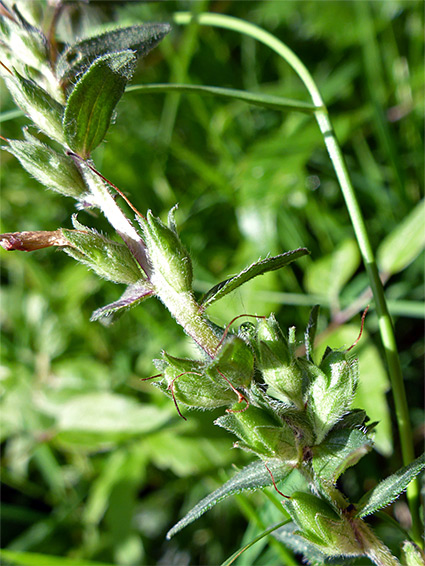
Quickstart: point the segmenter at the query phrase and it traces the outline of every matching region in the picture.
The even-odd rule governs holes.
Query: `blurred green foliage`
[[[152,361],[163,349],[176,356],[193,355],[194,347],[158,302],[148,300],[108,328],[88,321],[93,310],[118,298],[122,289],[102,280],[60,252],[42,251],[32,254],[2,254],[2,363],[1,367],[2,507],[2,546],[8,550],[68,557],[75,566],[89,560],[118,565],[218,564],[282,516],[262,492],[225,501],[169,542],[163,536],[181,515],[232,473],[232,466],[249,463],[249,456],[232,449],[232,437],[211,423],[221,413],[190,413],[187,423],[178,417],[170,400],[139,378],[156,373]],[[312,253],[289,268],[256,279],[209,309],[213,321],[224,326],[242,312],[268,315],[273,310],[282,326],[305,327],[311,304],[322,303],[318,348],[348,346],[356,338],[367,281],[341,194],[314,118],[300,113],[281,113],[194,94],[125,94],[118,106],[116,122],[93,157],[99,169],[127,194],[137,209],[162,215],[178,201],[180,236],[194,258],[195,286],[200,293],[261,257],[305,245]],[[264,27],[284,40],[309,67],[327,103],[348,163],[375,250],[388,238],[380,253],[391,275],[387,283],[387,294],[394,317],[416,442],[421,448],[423,325],[423,246],[418,219],[423,193],[423,4],[418,1],[206,1],[118,2],[70,5],[72,10],[86,10],[86,27],[116,20],[126,25],[146,21],[169,21],[174,10],[212,10],[234,15]],[[242,88],[309,101],[298,79],[277,56],[250,40],[228,31],[193,26],[177,28],[139,65],[131,84],[181,82]],[[379,420],[376,451],[342,477],[341,486],[354,499],[402,464],[396,440],[393,444],[392,402],[373,312],[366,319],[367,331],[356,350],[360,360],[361,384],[356,406],[366,408],[371,420]],[[2,232],[71,227],[72,201],[45,190],[22,170],[14,156],[1,152]],[[15,106],[2,86],[2,136],[20,139],[25,117],[6,118]],[[237,564],[276,564],[281,558],[277,546],[258,543]],[[397,555],[400,538],[397,530],[381,523],[376,529]],[[108,232],[105,220],[80,211],[78,220]],[[391,264],[391,251],[405,246],[409,262]],[[416,221],[414,232],[397,229],[409,213]],[[59,22],[59,37],[66,41],[69,28]],[[399,519],[405,508],[402,500],[392,509]],[[30,563],[5,555],[5,563]],[[48,564],[35,554],[32,564]]]

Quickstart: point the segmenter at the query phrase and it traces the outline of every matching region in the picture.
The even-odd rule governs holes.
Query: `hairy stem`
[[[400,439],[403,461],[406,466],[414,459],[413,440],[401,368],[394,332],[376,262],[363,216],[346,166],[342,151],[332,126],[327,109],[316,84],[306,67],[291,49],[273,35],[253,24],[233,17],[219,14],[205,13],[195,16],[189,13],[181,12],[174,15],[174,23],[187,25],[196,17],[197,24],[229,29],[250,36],[268,46],[285,60],[299,76],[310,94],[313,104],[317,107],[314,113],[325,143],[343,194],[373,293],[381,337],[385,352],[392,388]],[[417,479],[408,486],[407,495],[412,516],[412,534],[416,543],[422,546],[419,510],[419,485]]]

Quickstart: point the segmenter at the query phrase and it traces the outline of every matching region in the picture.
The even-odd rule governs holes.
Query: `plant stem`
[[[285,60],[298,75],[307,89],[316,108],[315,115],[343,194],[373,293],[381,337],[387,362],[392,388],[404,466],[414,460],[413,440],[403,379],[392,322],[387,307],[385,296],[378,269],[365,224],[341,149],[332,126],[327,109],[316,84],[308,70],[298,57],[284,43],[268,32],[251,23],[229,16],[204,12],[195,17],[199,25],[206,25],[228,29],[250,36],[268,46]],[[415,480],[410,483],[407,492],[407,496],[412,517],[412,536],[416,543],[422,547],[419,507],[419,482]],[[189,24],[195,16],[186,12],[174,14],[174,21],[178,24]]]
[[[265,108],[269,108],[277,110],[292,110],[312,114],[316,108],[313,104],[289,99],[285,99],[281,97],[255,93],[247,91],[211,86],[202,85],[180,84],[166,83],[164,84],[152,84],[132,85],[126,88],[125,93],[134,92],[146,93],[165,92],[183,92],[204,94],[208,94],[225,98],[232,100],[238,100]]]

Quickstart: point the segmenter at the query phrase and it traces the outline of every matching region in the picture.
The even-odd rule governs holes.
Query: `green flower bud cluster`
[[[316,366],[313,361],[296,355],[295,329],[290,330],[288,340],[282,333],[275,318],[272,314],[269,318],[261,318],[255,325],[245,323],[237,334],[227,334],[213,358],[205,361],[174,358],[165,353],[156,365],[162,373],[159,385],[163,391],[172,396],[175,402],[196,409],[212,409],[225,406],[227,414],[215,420],[216,424],[235,434],[239,439],[235,446],[255,453],[262,458],[274,458],[291,467],[310,466],[314,456],[320,462],[323,455],[318,448],[338,423],[341,429],[362,426],[366,418],[363,412],[358,419],[347,419],[358,376],[356,360],[350,360],[344,351],[327,350],[320,364]],[[366,435],[358,430],[360,437],[359,444],[366,443]],[[334,482],[333,476],[328,482],[331,486]]]
[[[298,409],[303,410],[304,406],[303,391],[303,376],[301,368],[295,356],[294,349],[294,336],[291,337],[291,344],[290,346],[282,333],[273,315],[271,315],[268,319],[264,319],[259,322],[257,329],[257,335],[259,355],[259,364],[263,377],[265,383],[276,391],[290,404],[294,404]]]

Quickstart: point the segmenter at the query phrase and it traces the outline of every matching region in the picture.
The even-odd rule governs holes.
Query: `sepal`
[[[13,59],[17,59],[24,65],[28,65],[42,72],[44,71],[48,60],[47,40],[41,30],[32,25],[21,15],[16,6],[14,6],[11,18],[7,17],[1,18],[0,28],[2,39],[4,43],[13,55]]]
[[[158,387],[168,395],[173,397],[176,402],[193,408],[206,409],[212,409],[231,405],[235,400],[235,394],[232,390],[227,382],[222,378],[218,381],[213,380],[205,371],[205,364],[200,361],[183,358],[176,358],[163,351],[162,360],[156,360],[155,365],[162,372],[163,378],[157,382]]]
[[[23,167],[41,183],[48,188],[64,195],[72,197],[78,200],[83,199],[87,189],[83,177],[73,161],[70,157],[59,153],[41,142],[35,137],[24,131],[26,140],[8,140],[9,146],[4,148],[16,157],[20,162]]]
[[[294,403],[296,407],[302,410],[304,406],[303,397],[303,374],[301,369],[287,342],[282,334],[275,318],[272,314],[270,317],[259,321],[257,328],[257,334],[259,354],[259,369],[261,370],[265,383],[280,393],[290,403]]]
[[[163,293],[165,297],[172,293],[186,293],[192,291],[192,264],[189,256],[182,244],[179,237],[173,228],[167,226],[149,210],[145,219],[138,219],[143,230],[144,237],[148,250],[151,263],[153,268],[152,281],[160,298]]]
[[[108,324],[116,320],[116,317],[122,314],[127,310],[137,305],[154,294],[154,291],[151,285],[146,281],[142,281],[128,286],[120,298],[116,301],[100,308],[94,311],[89,321],[94,321],[101,320],[104,324]]]
[[[279,419],[274,415],[252,405],[250,405],[246,410],[237,412],[239,407],[236,405],[231,413],[216,419],[215,424],[224,428],[239,437],[242,442],[238,442],[236,446],[255,453],[259,456],[269,458],[277,458],[289,465],[296,465],[298,457],[296,448],[294,444],[294,436],[290,427]]]
[[[413,542],[409,541],[405,541],[403,544],[403,555],[404,559],[403,564],[406,566],[423,566],[425,563],[425,553],[417,546]]]
[[[216,382],[224,381],[223,374],[235,388],[248,388],[251,382],[254,372],[254,356],[250,347],[239,336],[228,336],[220,348],[213,359],[206,369],[207,374]]]
[[[16,103],[34,123],[40,130],[59,143],[64,144],[65,140],[63,131],[62,122],[64,107],[47,92],[32,80],[24,77],[18,71],[14,70],[13,76],[7,75],[4,77],[11,93]]]
[[[364,554],[361,544],[355,537],[355,533],[350,523],[345,517],[338,514],[334,508],[324,500],[312,494],[303,492],[296,492],[291,495],[291,498],[284,501],[284,506],[300,530],[293,533],[304,538],[318,547],[328,556],[356,556]]]
[[[310,383],[307,395],[307,411],[311,420],[314,424],[314,428],[316,436],[316,444],[320,444],[333,427],[349,410],[353,399],[358,380],[358,360],[348,356],[345,351],[336,351],[328,349],[318,367],[304,359],[302,366]]]
[[[86,228],[85,230],[75,230],[61,229],[63,235],[71,244],[64,250],[72,257],[88,266],[96,272],[99,276],[117,283],[123,283],[129,285],[137,283],[144,279],[144,275],[128,248],[123,244],[115,242],[94,231]],[[78,223],[77,226],[83,226]]]

